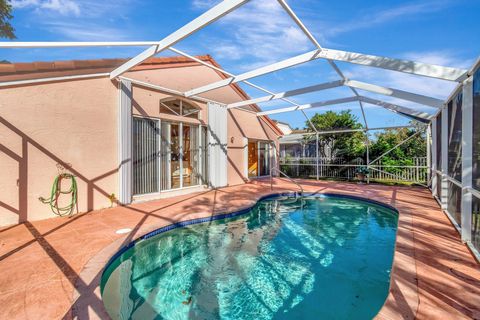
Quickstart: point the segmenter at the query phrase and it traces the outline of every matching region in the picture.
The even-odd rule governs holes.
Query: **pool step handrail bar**
[[[270,171],[270,186],[272,191],[273,189],[273,172],[276,171],[292,182],[299,187],[300,191],[300,195],[304,193],[303,187],[293,179],[290,177],[285,173],[279,169],[275,167],[272,167]],[[297,197],[297,193],[295,193],[295,197]]]

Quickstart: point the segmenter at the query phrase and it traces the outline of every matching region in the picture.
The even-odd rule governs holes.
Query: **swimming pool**
[[[337,195],[303,196],[297,199],[275,196],[261,200],[251,209],[221,217],[217,220],[199,223],[204,220],[187,222],[147,235],[114,257],[103,273],[101,284],[104,306],[113,319],[370,319],[378,313],[388,294],[398,218],[398,214],[394,209],[369,201]]]

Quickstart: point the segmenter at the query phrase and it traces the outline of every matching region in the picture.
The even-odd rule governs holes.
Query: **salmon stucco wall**
[[[0,198],[0,226],[54,217],[48,205],[39,201],[39,197],[48,198],[55,178],[59,173],[58,164],[75,175],[78,183],[78,213],[111,206],[110,195],[118,195],[118,91],[115,83],[105,77],[99,78],[0,88]],[[246,174],[247,160],[245,156],[248,140],[274,141],[278,147],[278,134],[267,120],[258,116],[251,110],[233,109],[228,111],[228,185],[234,185],[248,182]],[[218,72],[199,65],[127,72],[127,76],[132,78],[177,90],[182,92],[223,78]],[[199,120],[189,118],[160,114],[160,101],[173,96],[133,85],[133,115],[145,116],[205,125],[208,123],[207,105],[203,102],[194,102],[201,110]],[[224,104],[242,100],[246,97],[237,89],[230,86],[206,93],[204,96]],[[65,200],[60,200],[60,206],[66,204]]]
[[[117,194],[117,172],[118,168],[117,141],[117,116],[118,92],[115,85],[107,78],[92,79],[23,86],[0,89],[0,225],[7,225],[30,220],[44,219],[54,216],[48,204],[40,203],[39,197],[49,198],[54,178],[58,175],[57,164],[67,167],[72,166],[66,171],[75,174],[78,184],[78,211],[83,212],[110,206],[109,194]],[[60,204],[65,204],[64,200],[60,200]],[[67,182],[64,189],[70,186]]]
[[[256,116],[254,111],[241,109],[230,109],[227,115],[228,127],[228,152],[227,156],[228,164],[227,170],[228,178],[228,185],[235,185],[244,183],[248,181],[246,169],[247,165],[245,153],[248,146],[246,141],[251,140],[273,141],[278,151],[278,134],[264,118]],[[222,79],[219,73],[205,66],[196,65],[179,68],[134,71],[127,73],[125,76],[138,80],[155,84],[182,92],[214,82]],[[182,118],[169,118],[165,115],[158,115],[158,102],[164,95],[135,87],[133,91],[134,99],[137,104],[134,108],[134,114],[140,115],[143,111],[149,116],[165,118],[182,122]],[[231,86],[221,88],[207,92],[202,97],[227,104],[244,100],[246,98]],[[203,123],[208,123],[206,112],[202,112],[201,118]],[[199,103],[203,109],[207,106]]]

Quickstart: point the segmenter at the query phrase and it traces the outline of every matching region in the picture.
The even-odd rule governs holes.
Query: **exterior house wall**
[[[0,193],[0,225],[7,225],[29,220],[38,220],[54,216],[48,205],[40,202],[39,197],[49,198],[54,179],[58,174],[57,163],[66,166],[72,166],[69,170],[77,177],[78,187],[78,211],[82,212],[110,206],[109,194],[117,193],[117,88],[108,78],[93,79],[5,88],[0,90]]]
[[[58,174],[57,163],[68,167],[67,172],[72,172],[78,179],[78,212],[84,212],[111,206],[110,194],[118,195],[118,93],[117,84],[106,77],[98,78],[0,88],[0,191],[0,227],[28,220],[39,220],[54,216],[48,204],[40,203],[39,197],[48,198],[55,178]],[[228,185],[236,185],[247,181],[245,152],[247,139],[270,140],[277,142],[277,133],[270,123],[251,111],[235,109],[228,111]],[[183,91],[222,79],[218,73],[206,67],[186,65],[179,68],[164,68],[127,72],[125,76],[173,89]],[[164,114],[160,114],[160,100],[171,97],[171,95],[133,85],[133,115],[144,116],[207,125],[207,103],[196,101],[192,102],[201,109],[200,120]],[[232,87],[226,87],[208,93],[203,96],[224,103],[228,103],[243,100],[244,96]]]
[[[228,164],[228,185],[235,185],[248,182],[248,176],[245,169],[247,165],[245,156],[244,155],[248,146],[245,142],[244,138],[257,140],[270,141],[274,141],[276,146],[276,150],[279,150],[278,145],[278,134],[267,121],[260,117],[258,117],[252,110],[236,109],[230,109],[227,114],[228,128],[228,152],[227,156]],[[157,85],[183,92],[217,81],[221,78],[220,74],[214,70],[204,66],[194,65],[196,66],[185,66],[178,68],[133,71],[126,74],[125,76],[136,80],[153,83]],[[244,99],[242,95],[231,87],[225,87],[205,93],[200,96],[223,103],[231,103],[240,101]],[[158,100],[165,95],[157,93],[157,97],[152,90],[150,99],[145,98],[141,92],[137,89],[133,89],[134,100],[141,100],[141,106],[148,100],[148,116],[176,120],[165,115],[159,115]],[[201,118],[201,124],[207,124],[207,115],[202,111]],[[195,102],[203,108],[206,108],[206,104]],[[138,110],[134,109],[134,113],[138,115]],[[176,121],[182,121],[178,117]],[[142,95],[141,98],[136,95]]]

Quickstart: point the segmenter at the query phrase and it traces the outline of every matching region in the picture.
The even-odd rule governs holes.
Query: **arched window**
[[[162,113],[169,114],[197,119],[198,119],[199,115],[200,108],[192,103],[181,99],[169,99],[164,100],[160,101],[160,112]]]

